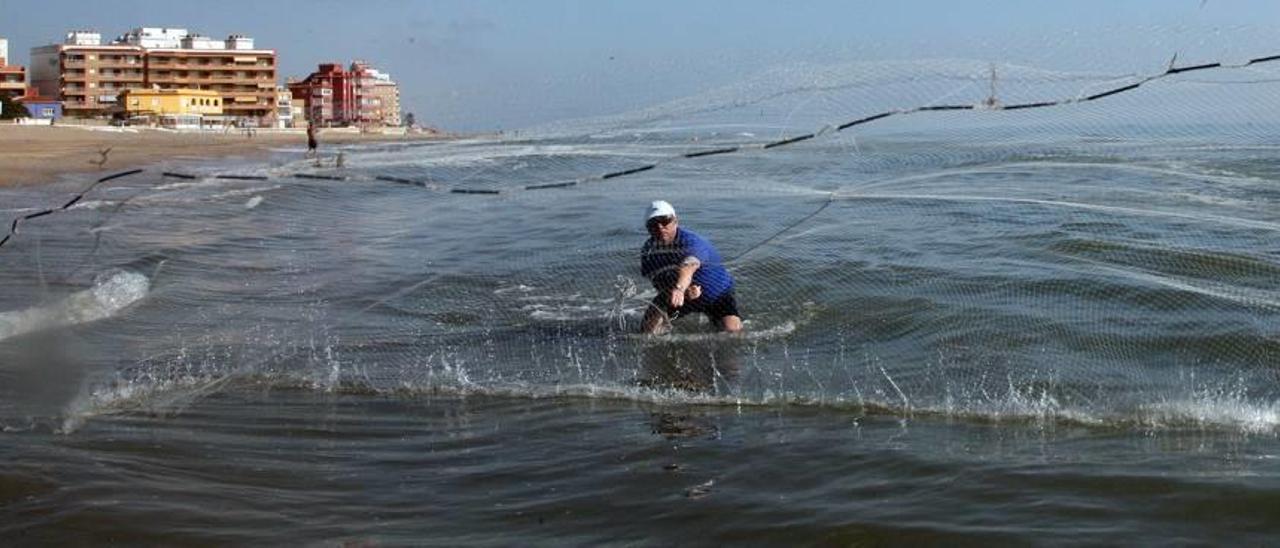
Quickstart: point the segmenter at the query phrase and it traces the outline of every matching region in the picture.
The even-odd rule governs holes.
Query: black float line
[[[1060,101],[1050,101],[1048,102],[1027,103],[1010,105],[999,107],[1003,110],[1015,110],[1035,108],[1040,108],[1059,105],[1063,103]]]
[[[213,177],[217,179],[236,180],[268,180],[268,176],[248,175],[216,175]]]
[[[145,171],[142,169],[135,169],[128,171],[122,172],[111,175],[106,176],[98,179],[96,183],[101,183],[120,178],[133,175]]]
[[[851,127],[871,122],[897,114],[894,110],[886,112],[848,122],[835,127],[837,131],[842,131]]]
[[[731,147],[700,151],[684,154],[682,158],[694,158],[738,152],[740,147],[735,146]]]
[[[1132,90],[1139,87],[1143,83],[1139,82],[1093,95],[1085,98],[1084,101],[1090,101],[1099,99]]]
[[[609,173],[602,175],[600,179],[606,180],[651,170],[657,167],[657,164],[648,164],[650,165],[642,166],[637,168]]]
[[[344,181],[348,179],[343,176],[337,176],[314,174],[299,173],[292,175],[296,178],[315,180]]]
[[[578,181],[568,181],[566,182],[551,183],[530,185],[523,187],[526,190],[535,190],[571,187],[577,185]]]
[[[810,133],[808,134],[802,135],[769,143],[763,145],[761,149],[769,149],[777,147],[784,146],[811,139],[816,137],[816,133]]]
[[[1202,70],[1213,68],[1218,68],[1223,65],[1219,62],[1212,63],[1192,66],[1176,68],[1170,67],[1165,73],[1165,75],[1169,75],[1187,72]]]
[[[102,177],[98,179],[76,195],[70,200],[60,207],[55,209],[47,209],[39,212],[16,218],[11,222],[9,234],[0,240],[0,247],[6,244],[18,230],[19,222],[49,215],[57,211],[64,211],[80,201],[85,195],[101,184],[113,180],[133,175],[145,171],[142,169],[134,169]]]
[[[66,209],[78,202],[83,198],[83,194],[74,197],[62,206],[60,209]]]
[[[379,175],[375,176],[375,180],[382,181],[413,185],[425,186],[425,183],[403,178],[391,176]]]

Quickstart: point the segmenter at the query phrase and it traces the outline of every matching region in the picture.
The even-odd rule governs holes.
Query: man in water
[[[316,135],[317,134],[315,126],[311,124],[308,124],[306,135],[307,135],[308,147],[308,157],[312,157],[316,155],[318,146]]]
[[[719,253],[709,241],[691,231],[679,227],[678,219],[672,206],[667,201],[653,201],[646,214],[646,227],[650,237],[641,250],[641,274],[650,279],[658,293],[646,311],[642,325],[643,333],[655,333],[669,329],[670,321],[684,314],[700,312],[706,314],[720,331],[737,332],[743,328],[734,296],[734,280],[724,267]]]

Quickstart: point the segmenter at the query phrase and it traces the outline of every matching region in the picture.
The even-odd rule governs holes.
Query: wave
[[[1186,397],[1110,410],[1090,409],[1065,404],[1047,390],[1031,386],[1015,389],[1000,397],[968,402],[950,400],[919,406],[895,398],[870,395],[823,397],[787,392],[771,392],[750,399],[737,394],[650,383],[639,380],[628,384],[571,383],[548,385],[513,382],[482,384],[471,382],[460,367],[456,376],[427,383],[403,383],[393,386],[379,387],[363,379],[338,379],[326,372],[270,373],[183,376],[156,382],[115,382],[91,392],[73,411],[61,418],[61,433],[71,433],[95,416],[138,412],[166,415],[180,414],[199,399],[218,392],[304,391],[339,396],[414,399],[437,397],[481,397],[515,399],[550,399],[633,402],[643,404],[771,409],[804,408],[858,416],[884,416],[923,421],[961,421],[976,424],[1032,425],[1044,428],[1063,427],[1114,428],[1150,431],[1230,431],[1261,435],[1280,435],[1280,403],[1250,400],[1242,395],[1205,391]]]
[[[632,334],[628,336],[650,345],[673,344],[695,342],[717,342],[769,340],[784,337],[796,331],[796,323],[792,321],[786,321],[778,325],[762,328],[753,324],[753,320],[748,320],[743,331],[736,333],[713,332],[671,333],[662,335]]]

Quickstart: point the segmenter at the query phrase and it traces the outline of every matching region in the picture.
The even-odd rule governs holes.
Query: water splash
[[[8,312],[0,312],[0,340],[44,330],[88,323],[112,317],[127,307],[143,299],[150,291],[150,280],[144,275],[126,270],[116,270],[98,275],[92,288],[72,294],[49,304]]]

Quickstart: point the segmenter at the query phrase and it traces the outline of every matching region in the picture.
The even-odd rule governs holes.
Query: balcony
[[[105,81],[134,81],[141,82],[144,78],[142,73],[131,73],[129,74],[103,74],[99,76],[99,79]]]
[[[102,59],[97,64],[98,66],[106,68],[125,68],[140,67],[144,65],[141,59],[136,59],[131,61],[127,60],[118,60]]]

